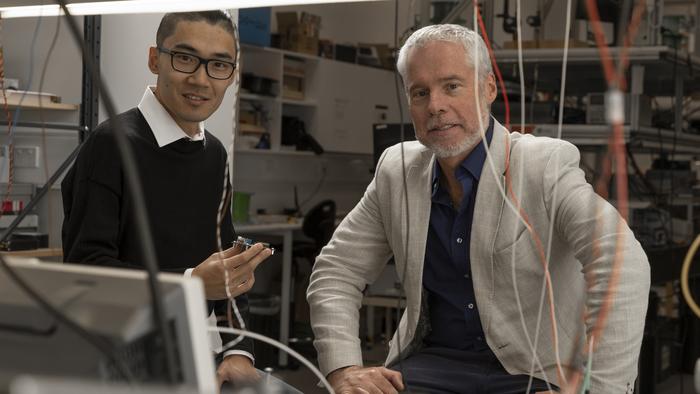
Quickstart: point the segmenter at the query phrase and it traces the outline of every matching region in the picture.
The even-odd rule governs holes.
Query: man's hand
[[[369,367],[365,368],[358,366],[350,366],[333,371],[328,376],[328,380],[334,390],[338,394],[350,394],[354,393],[371,394],[392,394],[404,390],[404,387],[401,373],[382,367]]]
[[[256,383],[260,378],[260,377],[251,360],[247,356],[234,354],[226,357],[219,366],[216,373],[219,388],[224,382],[228,382],[234,385],[242,385]]]
[[[200,277],[204,284],[206,300],[216,300],[227,299],[224,270],[227,270],[229,275],[229,287],[231,295],[235,297],[248,291],[252,288],[255,280],[254,276],[254,272],[258,265],[271,255],[271,250],[264,247],[259,243],[254,245],[247,250],[241,252],[241,246],[235,246],[220,253],[216,252],[193,269],[192,275]]]

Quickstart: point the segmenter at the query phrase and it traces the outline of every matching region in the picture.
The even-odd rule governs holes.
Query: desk
[[[11,256],[44,258],[49,257],[63,257],[63,252],[61,248],[43,248],[39,249],[28,250],[12,251],[0,251],[4,255]]]
[[[370,345],[374,345],[374,307],[381,307],[385,308],[385,337],[387,342],[391,340],[394,330],[392,320],[392,311],[398,308],[403,310],[406,306],[406,299],[402,297],[387,295],[383,295],[379,296],[363,296],[362,305],[366,306],[367,330],[367,338]]]
[[[289,335],[291,275],[293,243],[293,232],[302,228],[301,222],[292,224],[286,223],[244,224],[233,224],[237,234],[246,236],[250,234],[262,234],[279,235],[283,237],[282,258],[282,267],[280,319],[280,341],[288,346]],[[278,361],[280,367],[286,367],[288,358],[286,352],[280,351]]]

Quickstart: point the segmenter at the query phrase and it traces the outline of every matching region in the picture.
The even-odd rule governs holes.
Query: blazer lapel
[[[494,125],[492,141],[487,152],[487,156],[479,183],[475,204],[470,244],[470,255],[473,284],[482,323],[484,330],[488,330],[494,288],[493,283],[493,249],[504,204],[504,200],[500,190],[504,188],[506,163],[510,154],[510,132],[494,119]]]
[[[409,235],[406,261],[407,277],[406,289],[422,289],[422,275],[431,205],[430,195],[433,168],[435,161],[431,152],[426,148],[421,154],[420,159],[407,169],[407,185],[409,200],[409,207],[408,218],[405,211],[401,213],[403,234],[402,245],[406,246],[406,231]],[[404,201],[397,205],[405,209]],[[420,305],[420,295],[418,301]]]

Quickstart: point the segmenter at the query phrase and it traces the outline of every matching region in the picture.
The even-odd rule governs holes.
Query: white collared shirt
[[[159,146],[163,147],[182,138],[186,138],[192,141],[205,141],[204,127],[202,122],[199,123],[199,133],[191,137],[182,130],[165,108],[156,97],[154,93],[156,86],[147,86],[143,96],[138,106],[139,111],[141,112],[151,129]]]

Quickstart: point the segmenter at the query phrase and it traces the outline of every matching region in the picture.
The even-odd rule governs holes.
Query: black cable
[[[67,8],[65,0],[56,0],[65,14],[72,34],[76,43],[81,49],[85,66],[92,81],[98,92],[109,117],[114,123],[115,130],[114,134],[118,150],[122,158],[127,186],[130,190],[134,206],[134,217],[143,252],[144,259],[143,263],[148,274],[148,285],[152,303],[154,322],[160,334],[161,343],[165,354],[166,370],[168,382],[175,384],[177,380],[176,354],[170,327],[166,320],[160,288],[160,284],[157,280],[158,268],[142,187],[136,165],[136,161],[128,141],[124,127],[117,117],[115,107],[112,98],[103,82],[91,53],[84,41],[76,22]]]
[[[123,360],[116,356],[116,350],[110,343],[86,330],[68,317],[62,312],[49,303],[25,281],[18,274],[5,260],[2,253],[0,253],[0,265],[12,281],[16,284],[32,299],[55,319],[60,323],[66,326],[77,333],[81,338],[93,346],[111,361],[127,382],[132,383],[136,380]]]
[[[675,157],[677,142],[677,130],[681,129],[683,125],[676,125],[675,123],[682,120],[674,119],[674,126],[673,141],[670,156],[669,171],[670,169],[670,193],[668,202],[669,206],[670,217],[671,223],[670,227],[671,231],[671,242],[673,242],[673,236],[674,232],[673,223],[673,217],[674,181],[674,173],[673,164]],[[677,67],[678,63],[674,60],[672,77],[675,85],[677,76]],[[672,108],[679,104],[676,99],[675,92],[672,102]],[[674,58],[677,58],[678,51],[677,46],[674,50]],[[670,258],[674,259],[673,251]],[[675,109],[674,111],[674,118],[675,116]]]

